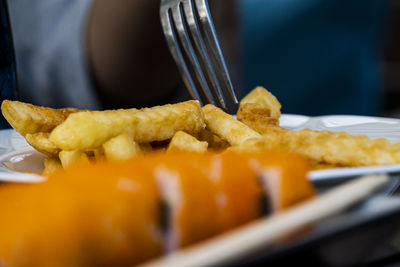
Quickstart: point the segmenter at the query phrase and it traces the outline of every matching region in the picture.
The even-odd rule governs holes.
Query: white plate
[[[372,138],[385,138],[393,142],[400,142],[400,119],[360,116],[336,115],[313,117],[286,114],[282,116],[280,122],[282,127],[294,130],[299,130],[307,128],[314,130],[326,130],[334,132],[344,131],[354,135],[366,135]],[[317,181],[335,179],[345,178],[349,177],[375,173],[395,173],[400,172],[400,164],[395,165],[362,167],[351,167],[313,171],[309,173],[310,180]]]
[[[43,165],[44,155],[38,152],[30,146],[20,134],[13,130],[9,129],[10,130],[0,130],[0,182],[31,183],[35,183],[43,181],[43,178],[34,174],[40,174],[44,167]]]
[[[353,135],[366,135],[372,138],[378,138],[383,137],[393,142],[400,142],[400,119],[360,116],[334,115],[328,116],[310,117],[299,115],[283,114],[280,120],[281,127],[296,130],[307,128],[314,130],[328,130],[334,132],[345,131]],[[12,177],[7,179],[1,176],[1,172],[32,173],[40,173],[43,168],[43,155],[35,151],[25,140],[21,135],[12,130],[0,130],[0,181],[21,182]],[[312,171],[309,175],[311,180],[316,181],[346,178],[352,176],[357,176],[366,174],[387,172],[392,173],[400,172],[400,164],[396,165],[384,166],[360,167],[342,168]],[[37,182],[37,177],[31,177],[27,176],[22,182]]]

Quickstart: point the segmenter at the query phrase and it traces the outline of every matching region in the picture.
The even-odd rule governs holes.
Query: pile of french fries
[[[128,109],[97,111],[70,109],[55,109],[37,106],[16,101],[3,101],[1,108],[4,116],[13,128],[23,136],[31,146],[47,156],[43,175],[48,175],[61,168],[65,168],[77,162],[103,160],[117,161],[124,160],[162,148],[167,153],[174,151],[189,151],[201,153],[210,150],[235,150],[241,152],[260,152],[277,149],[299,154],[308,158],[317,166],[351,166],[382,165],[400,163],[400,143],[392,143],[385,139],[371,139],[365,136],[353,136],[347,133],[334,133],[326,131],[314,131],[310,130],[292,131],[279,127],[281,104],[272,94],[262,87],[257,87],[246,96],[240,103],[236,119],[213,105],[202,106],[196,101],[189,101],[180,103],[141,109]]]

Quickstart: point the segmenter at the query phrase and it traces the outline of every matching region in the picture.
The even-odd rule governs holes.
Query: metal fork
[[[221,50],[209,9],[207,0],[161,0],[160,12],[162,27],[170,50],[179,70],[183,80],[192,97],[198,100],[202,103],[211,103],[228,111],[234,111],[237,107],[238,102],[226,64]]]

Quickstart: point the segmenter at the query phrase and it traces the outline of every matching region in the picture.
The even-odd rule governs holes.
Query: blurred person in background
[[[381,110],[380,73],[380,53],[388,9],[388,1],[364,0],[209,0],[210,7],[225,56],[238,93],[240,97],[257,85],[263,85],[276,95],[283,105],[283,112],[316,115],[336,113],[375,115]],[[188,95],[182,87],[178,73],[165,42],[159,19],[159,0],[42,0],[38,1],[24,0],[11,0],[9,4],[12,28],[14,34],[21,100],[50,107],[63,107],[70,106],[93,109],[137,107],[156,105],[185,99]]]

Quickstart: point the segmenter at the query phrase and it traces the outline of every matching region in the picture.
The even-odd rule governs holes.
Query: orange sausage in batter
[[[75,165],[63,172],[59,172],[50,177],[49,181],[36,185],[5,185],[0,188],[0,198],[3,203],[0,207],[0,266],[92,266],[128,266],[160,255],[164,252],[187,246],[238,226],[262,216],[265,199],[274,206],[270,209],[278,212],[314,195],[314,191],[306,176],[309,166],[308,162],[298,156],[273,152],[261,154],[239,154],[232,152],[199,154],[178,152],[170,154],[155,153],[124,162],[101,162],[94,164]]]

